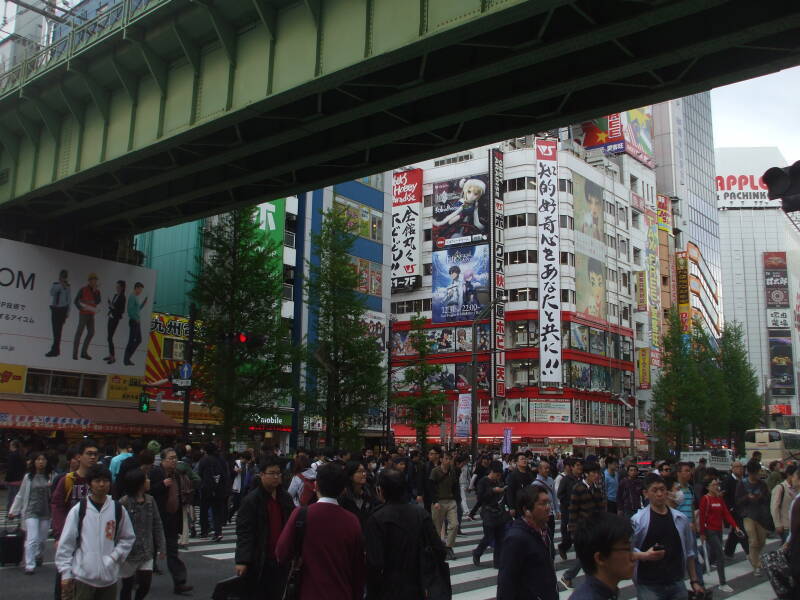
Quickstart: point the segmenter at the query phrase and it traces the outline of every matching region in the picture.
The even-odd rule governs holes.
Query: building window
[[[629,273],[625,271],[621,271],[621,283],[624,288],[630,292],[629,286],[630,280]]]
[[[536,181],[535,177],[519,177],[512,179],[508,179],[504,181],[503,186],[504,191],[509,192],[528,189],[529,190],[535,190]]]
[[[392,314],[414,314],[431,311],[431,298],[426,299],[410,300],[391,303],[391,310]]]
[[[561,303],[575,304],[576,300],[576,291],[567,289],[561,289]]]
[[[642,263],[642,253],[641,249],[634,247],[633,248],[633,260],[634,264],[639,265],[643,264]]]
[[[519,288],[517,289],[512,289],[508,291],[509,295],[509,301],[513,302],[518,301],[538,301],[538,288]]]
[[[538,346],[538,321],[532,320],[507,322],[506,327],[506,343],[508,348],[530,347],[534,347]]]
[[[423,196],[423,206],[426,207],[431,207],[432,205],[433,198],[432,194],[428,194]]]
[[[364,294],[382,296],[383,266],[378,263],[374,263],[366,259],[355,257],[351,257],[351,263],[358,276],[358,282],[356,290]]]
[[[88,398],[102,398],[106,380],[105,376],[98,375],[29,369],[26,380],[25,393],[30,394],[62,396]]]
[[[625,228],[627,228],[627,211],[625,207],[617,205],[617,217],[618,223],[622,223]]]
[[[537,215],[534,213],[522,213],[518,214],[505,216],[505,228],[522,227],[528,225],[533,226],[537,226]]]
[[[645,340],[644,339],[644,325],[641,323],[636,322],[638,323],[635,323],[635,330],[636,340],[641,341]]]
[[[617,240],[614,236],[609,234],[605,234],[605,241],[607,246],[615,250],[616,252],[617,246]]]
[[[574,230],[574,217],[567,215],[560,215],[560,225],[562,229]]]
[[[616,283],[618,279],[618,275],[616,270],[610,269],[607,269],[607,279],[612,282]]]
[[[628,304],[621,304],[622,310],[622,318],[625,322],[630,320],[630,305]]]
[[[382,242],[383,238],[383,226],[382,222],[383,216],[382,212],[339,195],[336,195],[334,199],[334,209],[346,215],[348,231],[358,236],[378,242]]]
[[[605,201],[605,212],[610,215],[610,216],[615,217],[616,213],[615,205],[609,201]]]
[[[436,160],[434,164],[435,167],[467,161],[473,158],[472,152],[462,154],[453,156]]]
[[[423,266],[423,275],[432,275],[432,263],[424,263]]]
[[[666,289],[667,288],[669,287],[669,277],[667,276],[662,276],[662,288]]]
[[[631,218],[632,226],[637,229],[641,229],[641,215],[638,211],[632,210],[631,213]]]
[[[628,253],[628,243],[627,239],[620,237],[619,240],[619,255],[623,256],[627,261]]]
[[[513,251],[506,253],[506,264],[517,264],[528,263],[533,264],[537,263],[537,259],[538,251],[534,250],[520,250],[518,251]]]
[[[575,257],[574,253],[566,252],[560,252],[560,264],[565,265],[571,266],[575,266]]]
[[[429,228],[423,230],[423,241],[428,242],[432,240],[432,230]]]
[[[559,191],[568,193],[573,194],[573,184],[572,180],[566,179],[559,179]]]

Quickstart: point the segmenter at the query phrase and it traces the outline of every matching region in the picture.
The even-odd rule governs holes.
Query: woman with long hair
[[[26,531],[25,552],[25,574],[33,575],[36,566],[41,566],[44,544],[49,533],[51,518],[51,491],[55,476],[51,462],[45,451],[35,451],[30,455],[28,472],[23,478],[19,492],[16,496],[7,517],[11,519],[19,515],[22,519],[22,528]]]
[[[294,475],[289,485],[288,492],[296,507],[305,506],[309,504],[313,500],[307,491],[313,488],[316,477],[316,471],[311,467],[309,459],[305,454],[298,454],[294,460]]]
[[[368,518],[379,504],[373,491],[367,482],[367,470],[363,463],[359,461],[348,461],[346,464],[346,470],[348,478],[347,486],[339,499],[341,506],[354,514],[359,520],[363,528]]]

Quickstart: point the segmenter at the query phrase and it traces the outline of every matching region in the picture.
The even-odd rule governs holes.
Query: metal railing
[[[124,29],[141,16],[173,0],[121,0],[120,2],[109,7],[89,21],[73,26],[67,34],[21,62],[13,68],[0,74],[0,96],[4,96],[15,91],[31,80],[57,66],[65,63],[91,46],[110,37],[115,33]]]

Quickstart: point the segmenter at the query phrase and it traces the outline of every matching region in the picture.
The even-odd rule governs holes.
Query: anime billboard
[[[439,249],[488,242],[489,238],[490,212],[488,182],[488,175],[482,174],[433,184],[432,238],[434,247]]]
[[[606,321],[606,279],[605,266],[606,246],[604,236],[603,190],[599,185],[573,172],[573,187],[575,230],[575,249],[576,307],[578,313]]]
[[[628,111],[623,114],[623,125],[625,144],[625,152],[649,168],[655,168],[654,151],[654,125],[651,105]]]
[[[441,323],[473,320],[489,301],[489,244],[464,247],[432,252],[432,323]]]

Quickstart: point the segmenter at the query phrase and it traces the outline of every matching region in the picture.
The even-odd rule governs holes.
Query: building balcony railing
[[[112,5],[90,20],[79,24],[74,24],[68,33],[24,60],[12,69],[0,74],[0,95],[5,95],[17,89],[21,89],[27,82],[55,67],[65,63],[91,46],[109,38],[115,33],[125,28],[143,15],[173,0],[121,0],[116,4]]]

